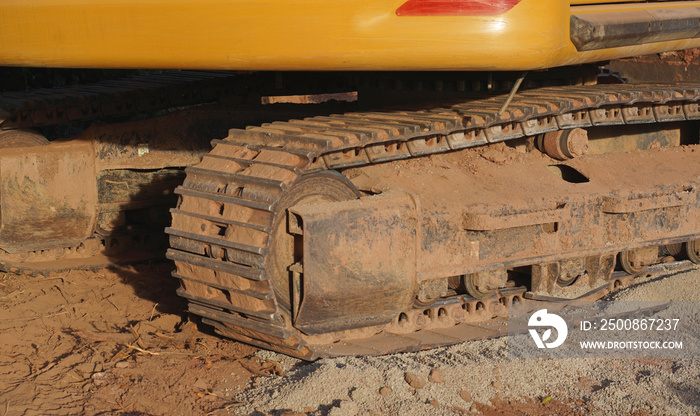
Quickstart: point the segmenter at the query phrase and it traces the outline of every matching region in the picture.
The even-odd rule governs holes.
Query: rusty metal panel
[[[465,230],[461,229],[461,216],[448,210],[432,211],[425,210],[421,212],[421,222],[419,238],[419,247],[417,265],[419,282],[445,276],[456,276],[464,273],[470,266],[479,261],[480,244],[478,240],[471,238]],[[421,202],[427,198],[421,198]]]
[[[500,215],[491,213],[483,213],[465,212],[463,224],[464,228],[468,230],[481,231],[502,229],[549,223],[563,221],[569,219],[571,215],[571,211],[564,203],[547,210],[512,213],[504,215]]]
[[[552,171],[549,160],[535,154],[521,154],[507,150],[512,159],[497,164],[482,155],[468,159],[469,171],[457,155],[432,156],[432,164],[388,166],[382,165],[361,168],[366,175],[383,178],[383,189],[401,189],[412,194],[420,207],[419,247],[417,263],[418,281],[454,276],[501,268],[524,266],[599,255],[648,246],[686,241],[700,232],[700,223],[693,211],[698,202],[698,160],[692,149],[680,147],[643,152],[583,156],[557,166],[569,168],[569,173]],[[435,175],[436,167],[449,171],[450,175]]]
[[[295,325],[310,334],[349,329],[390,322],[399,312],[411,306],[416,283],[416,261],[418,216],[412,198],[403,192],[392,195],[338,203],[326,203],[293,207],[289,210],[300,219],[303,232],[303,269],[298,296],[294,301]]]
[[[642,196],[627,198],[616,196],[609,196],[603,197],[601,205],[601,210],[606,213],[630,213],[648,210],[690,205],[697,202],[697,191],[695,187],[684,187],[681,189],[667,194],[648,196]]]
[[[92,143],[80,142],[65,142],[28,148],[3,149],[0,155],[0,248],[11,253],[44,249],[60,248],[78,245],[83,240],[92,235],[94,224],[97,201],[95,158]]]
[[[625,46],[639,45],[648,43],[686,39],[691,39],[700,36],[700,7],[690,8],[679,9],[657,9],[572,15],[570,22],[571,40],[579,51],[586,51]]]

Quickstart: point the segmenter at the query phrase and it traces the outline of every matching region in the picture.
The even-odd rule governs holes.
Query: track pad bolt
[[[429,320],[427,316],[422,314],[420,314],[416,316],[415,321],[416,326],[421,327],[427,326],[429,322]]]
[[[492,302],[491,307],[491,312],[495,315],[499,316],[503,316],[508,314],[508,308],[504,305],[502,303],[496,302]]]
[[[466,320],[467,314],[463,309],[459,308],[457,308],[452,312],[453,318],[457,321],[458,321],[462,322]]]

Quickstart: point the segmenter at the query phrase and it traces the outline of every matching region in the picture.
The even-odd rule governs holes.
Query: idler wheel
[[[350,200],[359,198],[359,192],[350,181],[338,173],[332,171],[315,174],[302,177],[292,184],[276,205],[272,229],[270,236],[271,240],[265,266],[266,273],[271,280],[279,305],[288,311],[291,311],[291,277],[290,266],[303,260],[302,246],[302,239],[289,233],[287,211],[290,207],[303,205]]]
[[[686,243],[686,253],[690,261],[696,264],[700,264],[700,240],[693,240]]]
[[[48,145],[49,141],[42,135],[32,130],[24,129],[11,129],[9,130],[0,130],[0,148],[28,147]]]

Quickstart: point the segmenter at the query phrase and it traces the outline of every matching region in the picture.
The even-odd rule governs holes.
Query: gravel
[[[417,353],[408,353],[377,357],[346,357],[320,360],[309,363],[267,351],[257,352],[261,358],[276,360],[289,373],[287,377],[259,378],[236,398],[245,404],[235,410],[237,414],[278,415],[291,411],[317,415],[395,414],[404,415],[459,415],[470,410],[477,414],[475,403],[491,404],[491,399],[542,400],[549,396],[569,403],[587,403],[587,414],[602,415],[635,412],[642,414],[688,415],[700,412],[700,360],[673,360],[650,357],[631,359],[605,359],[599,358],[509,359],[505,338],[464,343]],[[642,278],[634,285],[607,296],[614,300],[699,301],[700,269],[674,274],[666,278]]]

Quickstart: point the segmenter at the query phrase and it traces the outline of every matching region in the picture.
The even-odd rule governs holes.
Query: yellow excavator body
[[[578,50],[571,39],[571,16],[595,16],[600,20],[631,19],[649,22],[649,27],[664,16],[698,14],[700,1],[652,2],[619,2],[540,0],[496,1],[493,10],[478,10],[471,1],[439,2],[395,0],[362,1],[350,0],[331,1],[309,0],[286,2],[266,0],[106,0],[4,0],[0,7],[0,65],[48,67],[206,69],[251,70],[535,70],[700,46],[700,40],[686,28],[683,34],[658,38],[648,33],[621,46],[605,45],[589,50]]]

